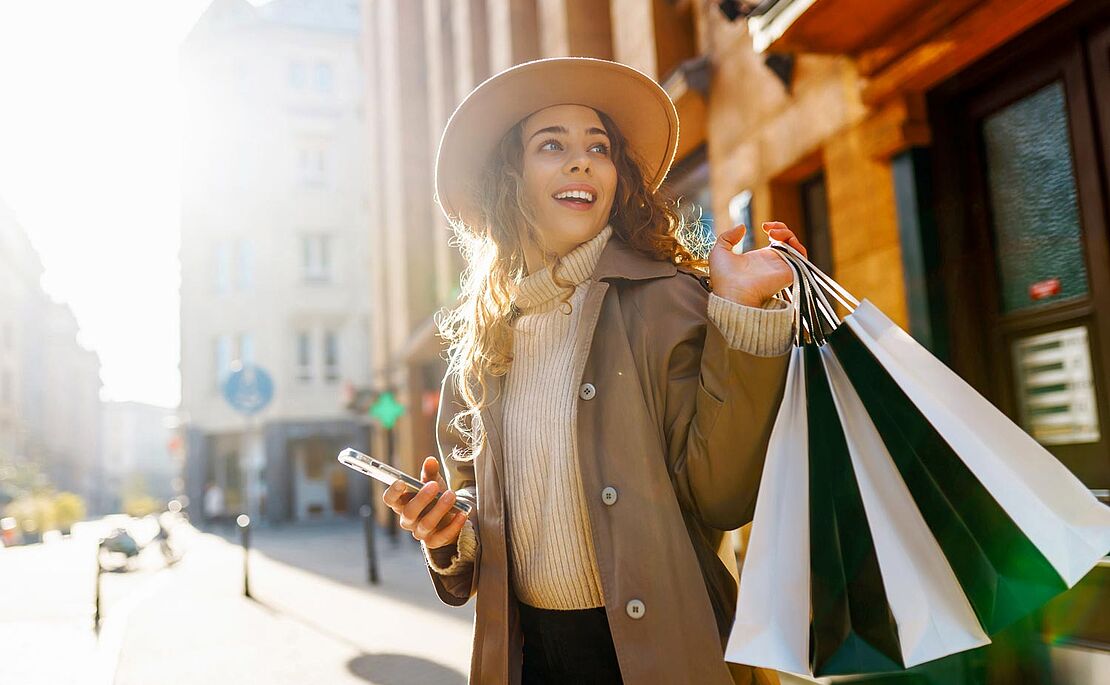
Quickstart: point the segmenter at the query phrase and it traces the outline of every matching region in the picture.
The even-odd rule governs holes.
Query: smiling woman
[[[721,233],[704,259],[705,246],[685,242],[700,234],[684,224],[672,201],[659,191],[678,144],[678,116],[665,91],[642,73],[619,63],[587,58],[552,58],[518,65],[484,82],[459,105],[444,133],[436,163],[437,193],[467,261],[459,305],[436,320],[451,349],[437,415],[440,458],[427,457],[422,468],[423,489],[413,496],[389,489],[382,498],[424,547],[433,584],[442,601],[457,606],[477,595],[470,682],[731,683],[752,681],[752,669],[725,664],[722,652],[735,608],[737,585],[719,553],[725,532],[750,520],[771,421],[783,389],[793,313],[774,295],[794,280],[787,264],[770,249],[733,253],[744,227]],[[767,233],[804,251],[788,228],[776,223]],[[455,497],[472,504],[467,516],[447,513]],[[434,505],[434,493],[450,488]]]

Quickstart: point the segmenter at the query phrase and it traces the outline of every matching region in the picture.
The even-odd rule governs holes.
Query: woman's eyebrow
[[[530,136],[529,141],[538,135],[545,133],[549,133],[570,134],[567,128],[560,125],[555,125],[541,129],[535,132]],[[596,127],[592,127],[587,130],[587,135],[592,135],[597,134],[605,136],[607,139],[609,136],[605,130]]]

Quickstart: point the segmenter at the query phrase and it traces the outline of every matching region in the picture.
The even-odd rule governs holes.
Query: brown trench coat
[[[726,663],[722,657],[736,607],[736,581],[717,553],[725,532],[751,521],[769,435],[784,389],[788,355],[761,357],[730,347],[707,315],[707,291],[695,276],[670,263],[644,257],[615,236],[606,243],[586,292],[572,363],[575,377],[596,388],[589,400],[579,394],[577,427],[580,467],[607,614],[624,683],[631,685],[695,683],[709,685],[778,681],[773,674]],[[500,378],[488,377],[492,404],[480,414],[488,439],[471,463],[450,457],[462,439],[445,424],[461,405],[446,377],[440,402],[438,444],[448,486],[476,505],[470,518],[480,542],[474,571],[447,577],[428,568],[440,600],[458,607],[477,594],[470,683],[518,685],[521,677],[522,634],[511,577],[501,435]],[[632,619],[626,605],[633,599],[643,602],[642,616]],[[617,490],[617,502],[605,505],[600,494],[608,486]]]

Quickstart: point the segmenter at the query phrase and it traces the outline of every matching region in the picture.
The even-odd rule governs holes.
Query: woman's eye
[[[600,152],[603,154],[609,154],[609,146],[603,143],[598,143],[590,147],[590,149],[601,148]],[[547,150],[549,145],[562,146],[559,142],[553,139],[543,142],[539,149],[542,150]]]

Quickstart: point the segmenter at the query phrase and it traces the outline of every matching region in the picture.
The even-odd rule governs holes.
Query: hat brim
[[[661,185],[673,161],[678,146],[679,120],[674,104],[664,89],[648,76],[633,68],[613,61],[583,57],[557,57],[526,62],[506,70],[488,79],[474,89],[459,105],[448,121],[440,141],[435,164],[435,182],[438,201],[445,215],[469,221],[477,217],[469,185],[477,180],[503,135],[520,120],[545,107],[561,104],[580,104],[605,112],[616,124],[643,165],[644,180],[654,192]]]

